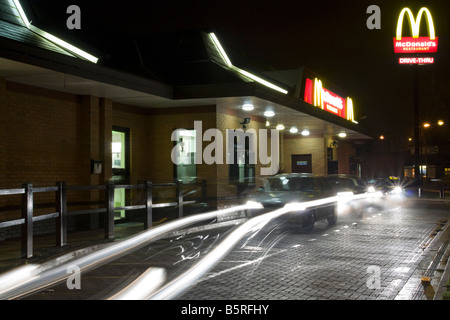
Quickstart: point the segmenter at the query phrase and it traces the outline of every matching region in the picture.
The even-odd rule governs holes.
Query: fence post
[[[145,187],[146,205],[146,209],[144,223],[144,228],[145,230],[151,228],[153,219],[152,216],[152,182],[150,181],[145,181]]]
[[[57,182],[58,191],[56,193],[56,210],[59,214],[55,221],[56,235],[56,246],[58,247],[63,246],[67,244],[67,219],[66,215],[67,209],[67,197],[66,182]]]
[[[106,204],[105,226],[105,238],[108,239],[113,239],[114,237],[114,184],[110,182],[108,182],[106,186],[105,198]]]
[[[22,224],[21,241],[21,254],[22,258],[31,258],[33,255],[33,188],[31,183],[22,184],[22,189],[23,187],[25,192],[22,196],[22,217],[24,220],[24,224]]]
[[[176,193],[177,198],[178,200],[178,204],[179,218],[182,218],[183,216],[183,196],[181,188],[182,181],[181,180],[177,180]]]

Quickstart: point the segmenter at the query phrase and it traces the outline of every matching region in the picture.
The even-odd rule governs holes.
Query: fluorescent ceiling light
[[[265,86],[282,93],[285,94],[289,93],[288,92],[288,91],[277,86],[253,74],[234,66],[232,66],[232,70],[233,69],[245,76]]]
[[[269,117],[273,117],[275,114],[275,112],[270,110],[264,112],[264,116]]]
[[[291,133],[297,133],[298,131],[299,130],[295,127],[291,127],[290,130]]]
[[[30,24],[29,29],[37,34],[38,34],[57,45],[71,52],[76,55],[85,59],[91,62],[96,63],[98,62],[98,58],[97,58],[90,54],[54,36],[38,28],[37,28]]]
[[[217,37],[214,33],[209,33],[209,35],[219,52],[226,65],[231,68],[232,66],[231,60],[228,57],[225,51],[221,45],[220,42]]]
[[[43,30],[32,25],[29,21],[19,1],[20,0],[13,0],[16,8],[17,9],[22,20],[26,27],[31,31],[35,33],[52,42],[58,46],[63,48],[77,56],[89,61],[93,63],[97,63],[99,59],[96,57],[58,38],[50,34]]]
[[[244,104],[242,107],[242,109],[246,111],[250,111],[254,109],[254,106],[251,104]]]
[[[30,25],[30,23],[19,1],[17,0],[13,0],[14,3],[16,8],[17,9],[22,20],[26,26],[28,29]]]
[[[233,70],[247,77],[248,78],[272,89],[280,92],[284,94],[288,94],[288,91],[269,82],[259,77],[239,68],[233,65],[227,55],[216,35],[213,32],[208,34],[216,47],[222,58],[222,59],[227,66]]]

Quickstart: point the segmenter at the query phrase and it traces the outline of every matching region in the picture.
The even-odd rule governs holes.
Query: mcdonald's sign
[[[426,7],[422,7],[419,11],[416,19],[409,8],[403,8],[400,13],[397,24],[396,35],[393,40],[394,42],[394,53],[428,53],[437,52],[438,41],[438,37],[436,37],[434,25],[431,13]],[[428,37],[419,36],[419,34],[422,16],[425,16],[427,24],[428,33]],[[403,22],[406,17],[408,19],[412,36],[410,37],[402,37]]]
[[[348,97],[345,99],[329,90],[324,87],[322,81],[316,77],[314,80],[307,78],[305,80],[305,88],[303,100],[308,103],[340,117],[356,123],[354,116],[352,99]]]

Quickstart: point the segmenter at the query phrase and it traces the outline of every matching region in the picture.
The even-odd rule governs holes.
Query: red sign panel
[[[404,37],[403,36],[401,40],[397,40],[394,36],[394,49],[395,53],[428,53],[437,52],[438,41],[438,37],[434,38],[436,39],[431,41],[429,37],[420,37],[416,38],[410,37]]]
[[[340,117],[345,118],[345,99],[324,88],[323,89],[323,94],[322,98],[323,100],[324,110],[325,110],[339,116]]]
[[[310,104],[314,104],[313,99],[313,82],[311,79],[307,78],[305,80],[305,90],[304,101],[309,103]]]
[[[346,100],[338,95],[327,89],[322,87],[322,83],[317,80],[313,81],[306,77],[305,84],[304,101],[314,105],[321,108],[342,118],[346,118]]]

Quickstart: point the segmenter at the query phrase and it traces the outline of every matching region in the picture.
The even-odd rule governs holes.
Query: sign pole
[[[415,162],[414,166],[415,170],[415,181],[418,188],[418,193],[420,198],[421,193],[422,181],[422,171],[420,165],[421,160],[420,149],[421,142],[420,129],[421,131],[420,124],[420,115],[419,92],[419,66],[414,64],[414,125],[414,154]]]

